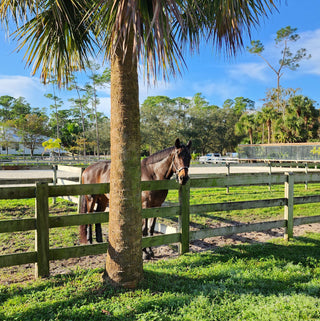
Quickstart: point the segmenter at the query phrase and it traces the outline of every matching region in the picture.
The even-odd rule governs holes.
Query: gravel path
[[[52,178],[53,176],[53,170],[0,170],[0,179],[11,179],[18,178],[16,179],[33,178]],[[64,178],[72,176],[76,176],[75,175],[70,173],[71,172],[63,171],[58,171],[58,177],[60,178]]]
[[[0,179],[17,178],[17,179],[30,178],[53,178],[53,170],[0,170]],[[224,165],[205,165],[199,166],[195,165],[190,167],[189,171],[191,175],[200,174],[227,174],[227,167]],[[230,165],[230,173],[269,173],[269,166],[265,165],[260,165],[250,164],[246,165],[240,164],[235,165]],[[278,172],[297,171],[304,172],[304,168],[289,168],[273,167],[272,170],[273,173]],[[59,170],[57,173],[57,178],[66,178],[72,176],[73,178],[77,174],[66,171]]]

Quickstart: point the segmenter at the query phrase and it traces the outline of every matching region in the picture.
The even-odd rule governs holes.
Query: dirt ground
[[[283,227],[278,229],[274,229],[263,232],[250,232],[233,235],[208,238],[201,240],[192,241],[189,248],[190,252],[201,252],[215,249],[222,246],[244,244],[262,243],[274,238],[279,237],[283,237],[284,231]],[[98,255],[96,256],[92,256],[53,262],[50,265],[50,271],[52,275],[72,272],[76,268],[95,268],[99,267],[103,268],[105,264],[105,255]],[[156,261],[166,259],[174,258],[179,256],[178,251],[178,245],[173,245],[159,246],[154,248],[155,257],[150,261]],[[308,224],[294,227],[294,236],[299,236],[303,235],[307,232],[313,232],[320,233],[320,223],[313,224]]]
[[[189,248],[190,252],[201,252],[210,250],[214,252],[215,248],[231,245],[261,243],[265,242],[273,238],[282,237],[284,232],[283,227],[262,232],[251,232],[234,235],[208,238],[201,240],[192,241]],[[105,264],[106,254],[101,255],[97,255],[50,262],[50,276],[56,276],[62,274],[67,274],[72,273],[80,269],[87,269],[104,268]],[[0,269],[0,285],[7,285],[13,283],[28,282],[34,280],[34,264],[24,265]],[[179,257],[177,243],[172,245],[164,246],[160,246],[153,248],[155,256],[153,259],[147,262],[155,262],[159,260],[164,260]],[[313,223],[294,227],[294,235],[295,237],[303,235],[308,232],[313,232],[320,233],[320,223]]]
[[[249,244],[266,242],[272,238],[283,237],[284,231],[283,227],[262,232],[250,232],[227,236],[223,236],[208,238],[201,240],[192,241],[189,248],[190,252],[200,252],[217,249],[216,248],[228,245]],[[71,259],[60,261],[50,263],[50,271],[52,275],[64,273],[68,273],[75,269],[75,267],[80,268],[95,268],[99,267],[103,268],[105,263],[105,255],[99,255],[95,256],[92,256],[75,259]],[[179,256],[177,243],[174,245],[167,245],[155,247],[154,250],[155,257],[151,261],[155,261],[174,258]],[[320,223],[303,225],[294,227],[294,237],[301,236],[308,232],[320,233]],[[144,261],[149,263],[150,261]]]

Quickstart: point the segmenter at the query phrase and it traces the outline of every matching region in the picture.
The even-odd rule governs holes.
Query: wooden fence
[[[173,189],[179,190],[179,205],[166,207],[143,209],[142,214],[143,218],[160,217],[168,217],[179,216],[179,227],[176,233],[146,237],[142,238],[142,246],[146,247],[174,243],[180,243],[180,254],[188,251],[190,241],[215,236],[221,236],[252,231],[262,231],[274,228],[285,228],[284,238],[289,240],[293,235],[293,226],[320,222],[320,216],[303,217],[293,218],[293,205],[300,204],[320,202],[320,195],[298,197],[294,197],[294,183],[305,183],[307,178],[309,183],[320,182],[320,173],[314,173],[307,174],[301,173],[294,174],[290,173],[282,174],[235,174],[231,176],[221,175],[213,175],[208,178],[195,178],[190,180],[187,185],[181,186],[173,180],[142,182],[142,190],[150,190]],[[101,194],[109,192],[109,184],[80,184],[60,186],[56,185],[48,185],[48,182],[38,182],[36,186],[0,188],[0,199],[14,199],[35,198],[36,202],[35,218],[7,220],[0,221],[0,233],[35,230],[35,251],[23,253],[0,255],[0,267],[5,267],[22,264],[35,263],[35,277],[49,276],[49,261],[106,253],[107,249],[107,243],[83,245],[61,248],[49,248],[49,229],[52,228],[108,222],[109,212],[57,216],[49,216],[48,203],[48,198],[53,197],[92,194]],[[189,205],[190,188],[243,186],[254,185],[269,185],[284,184],[285,190],[283,198],[195,205]],[[190,231],[189,226],[190,213],[197,214],[216,211],[240,210],[258,208],[276,207],[277,206],[284,206],[284,216],[282,220],[263,222]]]

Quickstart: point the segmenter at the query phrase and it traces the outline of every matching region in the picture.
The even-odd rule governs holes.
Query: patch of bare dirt
[[[262,232],[250,232],[222,237],[222,236],[193,241],[190,245],[190,252],[199,252],[213,250],[218,247],[229,245],[261,243],[266,242],[272,238],[283,237],[284,231],[283,227]],[[74,272],[79,269],[85,269],[104,268],[105,264],[106,254],[102,255],[97,255],[50,262],[50,273],[52,277],[60,274],[68,274]],[[34,279],[34,264],[30,264],[26,265],[0,269],[0,284],[5,285],[12,283],[17,283],[31,281]],[[178,257],[178,245],[169,245],[167,246],[161,246],[153,248],[155,256],[151,261],[156,261]],[[312,224],[304,225],[294,227],[294,236],[301,236],[308,232],[320,233],[320,223],[316,223]]]

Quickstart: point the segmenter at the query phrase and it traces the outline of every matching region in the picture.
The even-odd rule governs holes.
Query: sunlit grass
[[[288,243],[278,239],[272,243],[230,246],[202,253],[190,253],[173,260],[144,264],[144,279],[138,289],[131,291],[115,289],[102,282],[102,269],[80,270],[68,275],[61,275],[48,279],[0,287],[0,320],[176,320],[293,320],[320,320],[320,234],[309,233]]]
[[[203,188],[191,189],[190,194],[190,205],[201,204],[219,203],[241,201],[253,201],[255,200],[284,198],[284,185],[273,185],[269,191],[269,186],[252,186],[230,187],[228,193],[226,188]],[[200,226],[208,226],[218,221],[245,222],[269,220],[282,219],[284,214],[284,207],[270,207],[268,208],[262,208],[246,210],[223,211],[219,212],[204,213],[191,215],[191,222]],[[294,206],[294,217],[303,216],[320,215],[320,208],[317,203],[298,205]],[[296,184],[294,187],[294,196],[320,195],[320,184],[309,184],[307,190],[304,184]],[[167,200],[168,205],[173,204],[178,205],[178,191],[172,189],[168,194]]]

